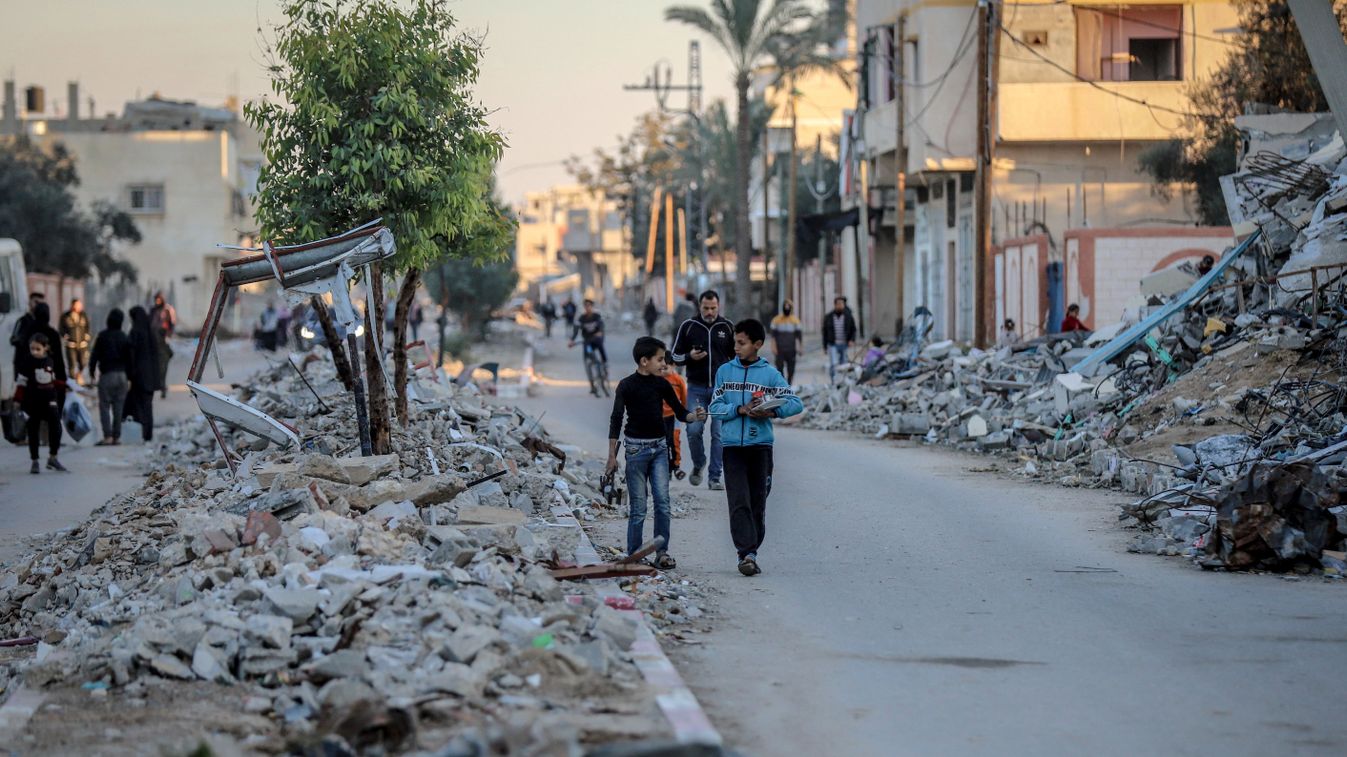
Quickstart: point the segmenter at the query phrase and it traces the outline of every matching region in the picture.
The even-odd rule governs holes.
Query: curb
[[[670,725],[677,743],[719,746],[723,744],[723,740],[696,698],[668,658],[639,610],[618,611],[637,620],[637,636],[629,652],[646,681],[654,690],[658,704]],[[579,565],[603,563],[584,529],[567,507],[553,506],[552,513],[559,525],[576,528],[581,537],[576,550],[576,560]],[[589,580],[601,598],[626,597],[614,579]]]
[[[0,746],[0,753],[9,754],[19,754],[15,749],[20,737],[28,722],[44,702],[45,696],[39,692],[27,688],[24,684],[19,684],[6,701],[0,705]]]

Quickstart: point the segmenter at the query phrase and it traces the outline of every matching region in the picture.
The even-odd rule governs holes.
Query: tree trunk
[[[750,111],[748,91],[750,82],[748,72],[741,72],[736,76],[737,108],[737,141],[735,194],[734,200],[736,256],[735,297],[734,312],[745,313],[750,312],[752,244],[749,211],[750,168],[751,154]],[[764,218],[764,224],[768,223],[768,219]]]
[[[352,367],[334,324],[331,313],[326,304],[320,297],[314,296],[310,302],[324,335],[325,342],[328,347],[335,365],[339,379],[347,391],[354,391],[354,385]]]
[[[440,284],[440,312],[437,316],[438,338],[438,349],[437,368],[444,366],[445,336],[449,310],[449,298],[447,284],[445,280],[445,271],[441,264],[438,277]]]
[[[387,390],[383,372],[383,355],[379,345],[379,337],[383,328],[383,294],[381,265],[377,262],[370,266],[369,286],[373,303],[373,312],[367,312],[365,316],[366,331],[365,336],[366,371],[368,378],[370,427],[374,455],[388,454],[391,450],[391,434]]]
[[[421,271],[414,267],[407,271],[397,299],[395,313],[395,330],[393,350],[395,397],[395,407],[398,419],[405,426],[409,423],[407,351],[406,351],[408,318],[415,295],[420,283]]]

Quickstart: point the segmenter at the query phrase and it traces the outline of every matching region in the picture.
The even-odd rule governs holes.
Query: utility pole
[[[900,15],[897,21],[894,40],[893,63],[896,105],[895,180],[895,274],[897,318],[895,325],[895,336],[900,338],[905,311],[905,207],[907,154],[905,136],[906,119],[905,98],[905,69],[906,15]]]
[[[709,271],[705,206],[705,147],[702,140],[700,115],[703,89],[700,45],[697,40],[691,40],[688,49],[688,84],[674,85],[672,81],[672,73],[667,64],[661,77],[661,65],[657,62],[643,84],[622,86],[625,91],[654,91],[659,111],[678,113],[689,116],[697,127],[696,132],[699,181],[691,190],[698,192],[699,215],[699,250],[703,273]],[[674,91],[683,91],[687,93],[687,109],[680,111],[666,108],[668,95]]]
[[[978,8],[977,107],[977,143],[975,197],[975,278],[978,293],[975,311],[975,344],[985,347],[991,343],[994,302],[994,267],[991,248],[991,182],[994,165],[997,113],[997,53],[1000,23],[997,3],[986,0],[979,0]]]
[[[787,184],[788,221],[786,232],[786,258],[785,269],[782,273],[784,280],[784,299],[794,299],[793,276],[795,270],[796,250],[797,195],[798,177],[797,119],[796,112],[796,91],[791,80],[789,96],[790,120],[790,160]]]
[[[772,255],[770,239],[770,185],[771,181],[770,166],[770,139],[771,127],[765,127],[763,133],[762,167],[763,173],[763,255],[764,263],[772,259]],[[778,270],[778,303],[783,295],[783,291]]]

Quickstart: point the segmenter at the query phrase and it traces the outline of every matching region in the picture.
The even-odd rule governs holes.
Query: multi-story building
[[[1239,21],[1230,1],[1136,2],[1121,5],[1084,0],[1026,0],[994,4],[1000,20],[995,70],[995,159],[991,174],[990,234],[994,243],[1035,235],[1046,236],[1049,256],[1061,256],[1067,230],[1150,225],[1193,226],[1198,221],[1187,188],[1176,185],[1165,199],[1139,167],[1138,157],[1149,148],[1184,134],[1190,85],[1211,71],[1228,53],[1228,35]],[[859,113],[854,133],[859,158],[866,163],[870,211],[881,213],[867,252],[841,256],[853,264],[843,277],[849,294],[866,302],[866,325],[877,333],[892,333],[898,318],[925,304],[935,316],[937,335],[966,341],[973,339],[979,277],[996,271],[978,271],[974,193],[980,87],[977,81],[978,1],[857,0]],[[901,171],[906,179],[904,230],[896,233],[896,178]],[[902,82],[896,82],[895,50],[902,53]],[[1032,328],[1052,330],[1037,312]],[[906,160],[899,164],[899,135],[905,144]]]
[[[235,244],[251,240],[256,233],[251,200],[263,158],[256,133],[241,120],[236,108],[211,108],[154,97],[144,101],[127,103],[121,117],[110,114],[102,118],[80,113],[79,85],[70,83],[65,115],[55,118],[42,111],[20,111],[13,81],[5,81],[0,140],[24,133],[39,144],[63,143],[74,157],[81,183],[72,190],[83,205],[108,200],[132,215],[142,235],[142,242],[116,250],[138,270],[137,299],[161,289],[177,310],[182,330],[193,331],[204,318],[221,263],[236,254],[215,248],[218,243]],[[98,289],[91,286],[90,300],[98,299]]]
[[[614,295],[637,279],[637,262],[632,256],[629,235],[615,201],[597,192],[578,185],[560,185],[544,191],[528,193],[522,206],[517,209],[519,223],[515,251],[515,266],[519,274],[520,288],[532,297],[588,296],[611,301]]]

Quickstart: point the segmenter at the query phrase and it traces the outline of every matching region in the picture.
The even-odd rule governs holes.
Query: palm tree
[[[730,57],[737,98],[736,125],[736,179],[734,203],[736,259],[735,306],[744,309],[751,308],[751,288],[750,269],[752,254],[748,198],[750,178],[749,168],[753,153],[749,96],[751,77],[756,69],[776,63],[776,53],[799,48],[796,40],[802,28],[814,26],[817,16],[800,0],[711,0],[709,12],[702,8],[682,5],[669,7],[665,12],[666,20],[687,24],[709,35]]]

